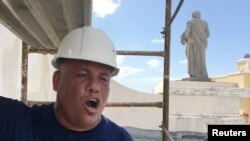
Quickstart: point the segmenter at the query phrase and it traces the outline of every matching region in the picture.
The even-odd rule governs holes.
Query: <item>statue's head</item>
[[[248,53],[244,55],[244,58],[250,58],[250,53]]]
[[[201,15],[200,11],[196,10],[198,11],[194,11],[192,14],[192,17],[198,19],[200,19]]]

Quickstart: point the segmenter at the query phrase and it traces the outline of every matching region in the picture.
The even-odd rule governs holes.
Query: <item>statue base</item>
[[[186,81],[200,81],[207,82],[211,82],[211,79],[209,78],[199,78],[192,77],[188,78],[184,78],[181,80]]]

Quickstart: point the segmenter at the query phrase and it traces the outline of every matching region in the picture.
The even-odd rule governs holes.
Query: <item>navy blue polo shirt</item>
[[[48,105],[37,106],[29,107],[19,101],[6,98],[0,96],[0,140],[7,141],[133,141],[132,137],[129,134],[125,129],[117,125],[113,122],[103,116],[101,122],[94,128],[90,130],[86,131],[78,131],[80,132],[70,130],[65,128],[56,120],[53,109],[53,103]]]

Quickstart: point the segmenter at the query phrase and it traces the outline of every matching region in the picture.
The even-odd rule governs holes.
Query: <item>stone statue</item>
[[[201,15],[199,11],[194,11],[192,14],[193,19],[187,22],[187,26],[184,32],[181,36],[181,42],[184,46],[186,43],[186,54],[188,62],[188,73],[190,77],[191,78],[186,78],[182,80],[199,81],[209,81],[206,66],[205,55],[205,51],[207,47],[207,39],[209,36],[209,31],[208,24],[205,20],[201,19]]]

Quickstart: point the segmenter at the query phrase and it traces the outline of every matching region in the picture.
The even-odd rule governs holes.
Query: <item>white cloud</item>
[[[177,63],[182,64],[187,64],[187,59],[183,59],[185,60],[181,60]]]
[[[161,64],[161,62],[160,61],[156,59],[152,59],[152,60],[147,61],[147,63],[150,67],[155,68],[159,68]]]
[[[130,75],[134,75],[140,72],[145,71],[141,68],[135,68],[128,66],[120,66],[120,71],[118,77],[128,77]]]
[[[153,43],[164,43],[164,39],[154,39],[150,42]]]
[[[107,15],[112,14],[116,11],[116,9],[120,6],[121,0],[116,1],[116,2],[112,0],[93,0],[93,11],[95,12],[96,16],[103,18],[105,18]]]
[[[116,60],[118,65],[123,63],[124,62],[125,56],[123,55],[117,55],[117,56]]]

